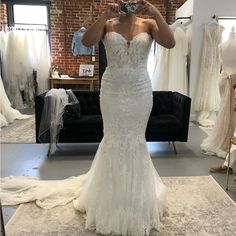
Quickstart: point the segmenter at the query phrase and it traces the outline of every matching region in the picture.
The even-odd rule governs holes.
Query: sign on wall
[[[79,76],[86,76],[93,77],[94,73],[94,65],[85,64],[81,64],[79,70]]]

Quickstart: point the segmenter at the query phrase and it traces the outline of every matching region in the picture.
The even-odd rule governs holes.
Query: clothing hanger
[[[173,29],[177,29],[175,28],[182,26],[182,20],[181,22],[178,18],[174,23],[169,26]]]
[[[185,26],[189,26],[187,25],[192,24],[192,18],[188,19],[190,20],[184,22],[183,25]]]
[[[207,24],[208,26],[213,25],[219,25],[218,19],[216,15],[215,15],[211,18],[214,18]]]
[[[175,22],[171,25],[171,28],[174,29],[177,27],[182,27],[184,30],[185,26],[186,26],[190,23],[192,22],[192,16],[188,16],[190,17],[181,17],[177,18]],[[188,19],[187,21],[183,21],[187,19]]]

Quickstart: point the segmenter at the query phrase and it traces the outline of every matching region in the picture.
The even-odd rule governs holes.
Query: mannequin
[[[235,27],[232,27],[232,29],[229,35],[229,39],[225,42],[220,45],[220,53],[222,64],[223,71],[228,75],[232,75],[236,73],[236,36]]]
[[[221,107],[217,119],[216,124],[213,129],[211,134],[203,142],[201,146],[203,150],[207,151],[213,147],[213,140],[218,141],[215,135],[217,134],[221,139],[225,139],[223,144],[218,149],[225,153],[226,159],[222,166],[217,167],[209,169],[212,172],[225,173],[227,169],[228,161],[228,156],[226,156],[227,151],[229,143],[231,138],[234,134],[236,121],[236,113],[234,110],[234,88],[236,84],[236,36],[235,27],[233,27],[228,40],[220,45],[220,54],[222,63],[222,67],[221,80],[219,85],[222,98],[221,103]],[[231,174],[233,172],[233,168],[236,163],[236,151],[232,151],[231,158],[229,166]],[[229,132],[224,132],[227,128]],[[217,151],[213,150],[217,156]],[[224,124],[220,124],[220,122],[224,122]],[[229,109],[224,109],[222,106]],[[228,120],[226,116],[230,118]]]

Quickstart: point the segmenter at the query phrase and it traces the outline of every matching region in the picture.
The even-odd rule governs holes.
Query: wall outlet
[[[95,62],[95,56],[92,56],[92,61]]]

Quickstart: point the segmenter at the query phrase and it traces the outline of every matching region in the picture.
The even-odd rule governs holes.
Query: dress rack
[[[175,21],[182,20],[188,20],[191,21],[192,17],[193,16],[179,16],[181,17],[177,17]],[[183,22],[182,21],[179,23],[183,24]],[[188,21],[185,21],[186,24]]]
[[[180,17],[177,17],[176,20],[183,19],[187,19],[191,20],[192,18],[192,16],[184,16]]]
[[[218,20],[236,20],[236,17],[220,17],[215,15],[214,14],[212,18]]]
[[[0,26],[4,26],[10,30],[12,29],[16,30],[20,30],[33,31],[33,30],[38,31],[50,31],[47,26],[46,24],[41,24],[25,23],[14,23],[14,25],[9,26],[8,23],[2,23],[1,21]],[[40,28],[30,28],[30,26],[44,26],[45,28],[46,29]],[[17,27],[17,25],[21,25],[22,27],[22,25],[29,26],[29,28]]]

